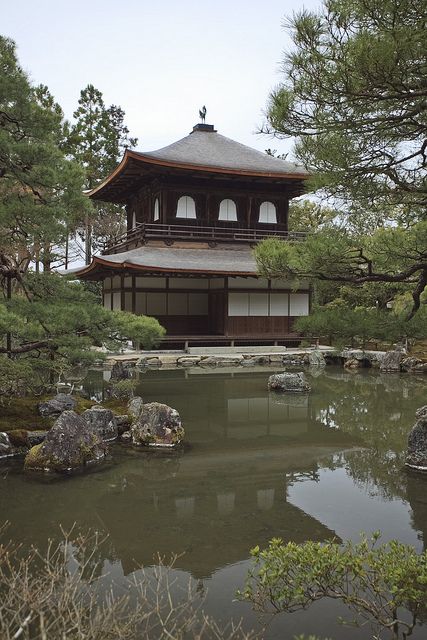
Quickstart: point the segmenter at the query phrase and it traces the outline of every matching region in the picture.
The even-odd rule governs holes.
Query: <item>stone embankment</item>
[[[293,350],[289,351],[257,353],[227,353],[223,352],[219,353],[212,352],[204,354],[192,354],[152,352],[132,360],[138,368],[180,367],[184,368],[197,367],[249,367],[274,365],[278,366],[285,365],[322,365],[326,364],[323,352],[319,350]]]
[[[318,348],[300,349],[273,348],[268,351],[262,352],[255,346],[252,351],[247,347],[223,350],[218,348],[197,349],[197,352],[172,352],[168,351],[136,352],[111,356],[109,360],[115,368],[117,363],[134,366],[142,369],[151,368],[162,368],[166,369],[199,367],[204,368],[277,366],[324,366],[330,364],[342,365],[347,369],[370,368],[376,368],[383,372],[394,372],[427,373],[427,362],[408,355],[404,349],[397,348],[389,351],[382,351],[355,349],[347,349],[339,350],[324,346]]]

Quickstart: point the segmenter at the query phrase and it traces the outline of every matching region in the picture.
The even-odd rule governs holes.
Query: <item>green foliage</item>
[[[427,312],[424,307],[415,317],[407,322],[405,314],[399,314],[374,308],[366,308],[362,307],[350,308],[343,300],[337,300],[323,307],[314,307],[312,315],[298,318],[294,327],[303,334],[312,337],[327,337],[330,343],[338,346],[358,344],[364,348],[366,342],[372,340],[393,343],[403,339],[421,339],[427,337]]]
[[[135,147],[138,139],[129,137],[129,131],[124,122],[125,114],[121,107],[114,105],[106,107],[103,98],[102,93],[90,83],[80,92],[79,106],[73,115],[75,122],[71,125],[67,125],[67,137],[65,145],[66,150],[83,168],[85,175],[85,185],[87,189],[91,189],[108,176],[115,167],[126,149]],[[95,202],[92,207],[90,213],[80,220],[80,226],[84,228],[86,262],[89,263],[93,249],[104,249],[106,242],[122,234],[125,229],[125,215],[123,207],[109,203]]]
[[[379,4],[376,0],[324,0],[322,9],[316,13],[302,10],[287,21],[286,26],[294,43],[292,49],[285,53],[282,66],[282,82],[271,94],[268,108],[266,129],[280,137],[297,137],[296,154],[299,160],[314,170],[313,188],[325,188],[327,192],[359,203],[368,204],[424,206],[427,189],[425,166],[425,135],[427,123],[427,110],[425,78],[427,67],[427,50],[425,46],[427,11],[425,0],[385,0]]]
[[[106,107],[103,98],[102,93],[90,83],[80,92],[79,106],[73,115],[75,123],[69,126],[67,142],[67,148],[83,167],[85,171],[87,188],[92,188],[114,169],[125,149],[135,147],[138,139],[129,137],[129,131],[124,122],[125,113],[119,106],[113,105]]]
[[[278,137],[296,137],[296,158],[313,173],[309,188],[320,189],[340,210],[340,218],[346,229],[334,228],[325,221],[317,221],[323,228],[302,246],[282,248],[273,242],[256,252],[262,273],[273,271],[276,275],[314,278],[323,282],[409,284],[413,300],[412,315],[419,310],[421,295],[427,284],[427,232],[425,208],[427,192],[426,153],[427,109],[425,28],[427,23],[427,5],[423,0],[325,0],[317,13],[302,10],[286,22],[294,45],[283,58],[281,83],[270,95],[265,131]],[[307,229],[315,229],[303,212],[295,218],[298,226],[300,217],[307,223]]]
[[[375,533],[370,540],[363,534],[360,543],[348,542],[341,546],[332,540],[323,544],[309,541],[302,544],[273,539],[265,550],[253,548],[254,569],[250,574],[244,591],[239,594],[241,598],[250,601],[258,611],[277,613],[282,612],[291,613],[308,608],[313,602],[326,598],[342,601],[356,617],[355,624],[370,624],[374,634],[385,633],[395,640],[407,638],[426,613],[427,593],[427,552],[418,555],[414,548],[394,540],[385,544],[378,544],[379,534]]]
[[[4,347],[0,347],[0,376],[0,395],[14,394],[25,388],[33,391],[58,378],[74,365],[89,364],[102,358],[102,353],[92,348],[93,346],[117,349],[130,339],[139,343],[144,347],[150,348],[157,344],[165,332],[155,318],[134,315],[123,311],[108,311],[101,306],[94,295],[77,282],[71,282],[57,274],[49,273],[40,274],[28,273],[22,281],[23,291],[9,300],[0,301],[0,345],[9,333],[11,340],[11,351]],[[4,357],[8,352],[11,358]]]
[[[114,382],[110,382],[108,390],[109,396],[115,398],[119,400],[127,400],[133,397],[135,390],[138,385],[138,381],[133,379],[125,379]]]
[[[339,214],[336,210],[322,206],[310,200],[300,200],[296,201],[291,201],[289,208],[289,231],[304,231],[302,232],[316,231],[322,226],[332,221]]]
[[[313,279],[323,283],[332,283],[351,286],[353,288],[372,284],[371,291],[376,301],[388,291],[386,302],[398,294],[410,290],[412,297],[412,309],[408,311],[410,316],[416,313],[421,305],[421,296],[427,283],[427,222],[422,221],[407,229],[396,227],[379,228],[370,235],[355,235],[344,228],[328,225],[308,235],[303,242],[285,242],[275,238],[265,240],[256,247],[255,254],[260,273],[267,277],[282,277],[294,279]],[[380,288],[375,298],[375,291],[379,284]]]
[[[60,149],[60,143],[63,135],[62,112],[45,87],[33,87],[19,65],[16,56],[14,43],[10,40],[0,36],[0,249],[1,262],[0,276],[11,268],[26,270],[31,260],[41,259],[48,265],[52,258],[51,245],[64,239],[67,225],[71,223],[86,210],[89,204],[82,194],[83,174],[79,166],[67,158]]]
[[[91,85],[82,94],[77,125],[72,131],[77,162],[70,159],[70,132],[64,124],[62,111],[45,86],[33,87],[17,62],[14,43],[0,36],[0,284],[4,294],[0,301],[0,395],[3,399],[28,392],[39,393],[75,364],[88,364],[102,357],[102,353],[93,350],[93,346],[117,349],[130,338],[147,347],[155,345],[165,332],[155,319],[122,312],[110,312],[99,305],[99,291],[93,293],[83,286],[49,273],[51,261],[55,258],[54,246],[60,245],[81,220],[90,218],[91,203],[82,193],[84,177],[91,181],[109,171],[123,147],[135,145],[123,123],[124,112],[118,107],[105,108],[100,94]],[[33,261],[38,266],[41,260],[44,268],[42,275],[28,270]]]

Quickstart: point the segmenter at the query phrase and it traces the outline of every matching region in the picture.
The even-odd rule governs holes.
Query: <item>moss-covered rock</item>
[[[38,408],[39,412],[43,417],[56,416],[67,410],[74,410],[76,406],[76,399],[72,395],[64,393],[58,393],[55,397],[43,402],[39,403]]]
[[[292,373],[284,372],[285,373],[271,375],[268,380],[268,388],[270,391],[289,392],[295,393],[300,392],[305,393],[311,391],[311,387],[306,380],[303,372]]]
[[[101,438],[83,418],[73,411],[65,411],[58,418],[42,443],[31,448],[25,459],[25,470],[29,470],[61,472],[80,469],[90,464],[102,461],[108,455],[108,448]]]
[[[110,409],[106,409],[99,405],[95,405],[83,412],[81,416],[92,429],[95,434],[99,435],[103,441],[110,441],[116,439],[118,435],[118,430],[116,418]]]
[[[153,402],[144,405],[139,415],[132,426],[131,431],[133,444],[140,446],[173,447],[179,444],[182,440],[185,434],[178,411],[164,404]]]

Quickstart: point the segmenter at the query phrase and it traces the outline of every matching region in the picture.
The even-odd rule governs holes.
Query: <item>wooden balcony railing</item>
[[[119,253],[141,246],[151,239],[168,241],[172,242],[176,240],[198,240],[210,242],[256,243],[266,238],[277,237],[286,240],[304,240],[307,234],[302,232],[292,232],[270,229],[272,230],[228,227],[211,227],[191,225],[148,223],[138,224],[136,228],[124,234],[106,246],[104,254]]]

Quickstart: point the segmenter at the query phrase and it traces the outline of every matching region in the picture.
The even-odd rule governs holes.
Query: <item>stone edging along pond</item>
[[[427,373],[427,362],[410,356],[402,349],[396,349],[388,351],[372,351],[356,349],[345,349],[341,351],[324,348],[318,349],[300,349],[287,352],[246,353],[188,354],[165,352],[153,352],[112,356],[108,359],[112,365],[116,362],[133,364],[139,368],[144,368],[207,367],[246,367],[272,365],[279,366],[323,366],[329,364],[342,365],[346,368],[351,369],[371,367],[376,368],[383,372],[396,372]]]

